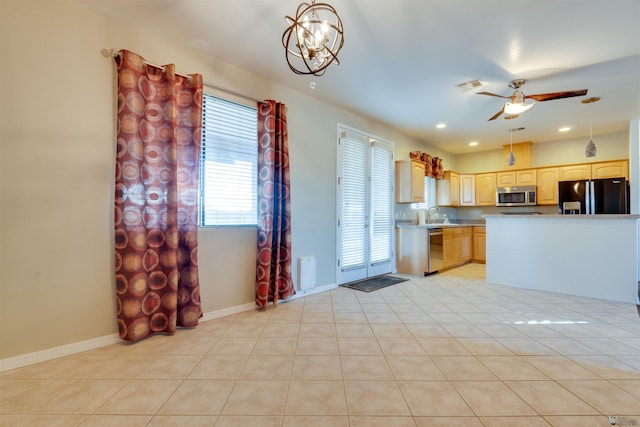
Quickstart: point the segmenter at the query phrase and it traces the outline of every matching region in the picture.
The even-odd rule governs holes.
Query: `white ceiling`
[[[339,56],[340,65],[331,65],[322,77],[299,76],[290,71],[286,62],[281,38],[286,26],[284,15],[294,15],[301,0],[71,0],[77,3],[170,38],[174,42],[181,43],[347,110],[394,127],[407,134],[454,154],[498,148],[509,141],[508,129],[518,127],[526,129],[514,135],[514,142],[528,140],[535,143],[585,137],[587,143],[591,116],[594,135],[628,130],[629,119],[640,118],[640,0],[323,0],[336,8],[344,24],[344,46]],[[522,89],[527,95],[588,88],[587,96],[540,102],[517,119],[486,121],[503,107],[505,99],[475,94],[484,91],[509,96],[513,91],[507,84],[514,78],[529,79]],[[475,79],[488,83],[485,87],[468,92],[458,90],[456,84]],[[601,101],[590,106],[579,101],[590,96],[601,96]],[[574,129],[566,133],[557,132],[564,125]],[[441,122],[447,123],[446,129],[436,129],[435,125]],[[478,147],[470,148],[469,141],[478,141]],[[316,82],[316,89],[310,89],[310,81]]]

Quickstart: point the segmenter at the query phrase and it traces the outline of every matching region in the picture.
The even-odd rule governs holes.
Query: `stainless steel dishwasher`
[[[426,274],[434,273],[443,267],[443,228],[430,228],[428,231],[428,240],[429,246],[427,268]]]

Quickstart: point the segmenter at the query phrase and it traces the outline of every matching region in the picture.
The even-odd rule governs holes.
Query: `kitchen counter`
[[[517,215],[484,215],[487,224],[486,247],[486,283],[539,290],[626,303],[638,304],[638,236],[640,215]]]
[[[396,227],[400,228],[400,227],[423,228],[427,229],[442,228],[468,227],[480,226],[483,227],[487,224],[483,223],[473,224],[462,224],[452,223],[448,224],[440,223],[422,224],[401,223],[396,223]]]

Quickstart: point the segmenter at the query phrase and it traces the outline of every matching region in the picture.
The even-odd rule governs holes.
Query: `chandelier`
[[[591,107],[589,107],[590,111],[589,125],[590,137],[589,141],[585,148],[585,157],[589,158],[590,157],[596,157],[597,149],[592,137],[592,124],[591,111]],[[586,99],[582,100],[581,103],[590,105],[595,102],[599,101],[602,98],[598,97],[593,97]]]
[[[297,74],[322,76],[329,65],[334,62],[340,64],[337,56],[344,43],[342,22],[335,9],[327,3],[317,3],[313,0],[311,4],[303,3],[298,6],[295,17],[286,16],[285,18],[290,25],[283,34],[282,39],[287,62],[291,70]]]

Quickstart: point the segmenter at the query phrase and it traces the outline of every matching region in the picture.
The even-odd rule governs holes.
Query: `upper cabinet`
[[[551,167],[549,168],[541,168],[537,170],[537,205],[557,205],[558,201],[558,179],[559,167]]]
[[[615,161],[609,162],[595,163],[591,165],[591,179],[610,178],[618,178],[623,177],[628,180],[628,161],[625,160],[621,161]]]
[[[460,206],[475,206],[475,175],[471,174],[460,174],[460,186],[459,190],[460,198]]]
[[[591,179],[591,164],[576,164],[578,165],[561,166],[559,169],[558,181],[586,180]]]
[[[420,203],[424,202],[424,187],[425,163],[412,159],[408,160],[402,160],[396,161],[396,203]]]
[[[614,178],[619,178],[623,177],[628,180],[628,160],[620,160],[618,161],[612,161],[593,163],[589,163],[564,166],[559,167],[559,172],[558,181],[585,180],[591,179]]]
[[[460,206],[460,174],[453,171],[445,171],[443,179],[437,180],[436,184],[437,190],[437,206]]]
[[[510,187],[515,186],[536,185],[537,177],[536,169],[525,169],[521,170],[513,171],[496,172],[496,183],[497,187]]]
[[[475,175],[475,206],[496,206],[496,173],[483,173]]]

